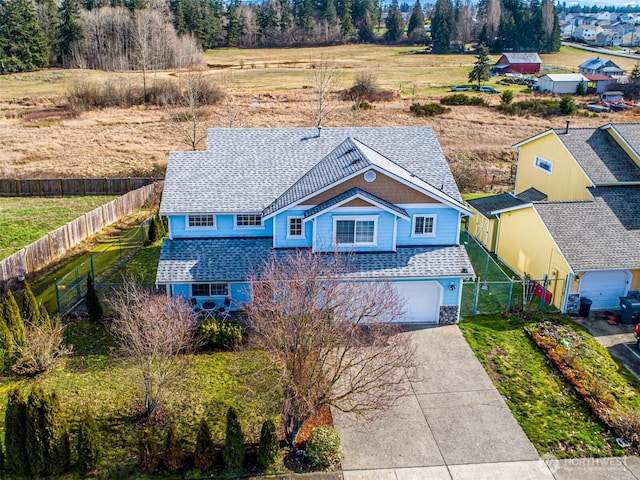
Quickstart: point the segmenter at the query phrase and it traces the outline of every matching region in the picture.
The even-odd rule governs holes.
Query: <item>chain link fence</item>
[[[59,314],[67,314],[83,301],[87,290],[87,277],[92,276],[96,290],[107,295],[108,289],[122,284],[113,282],[114,274],[148,241],[149,227],[151,223],[151,217],[137,226],[131,229],[114,241],[106,245],[101,251],[93,253],[88,260],[82,263],[59,279],[54,279],[57,309]]]

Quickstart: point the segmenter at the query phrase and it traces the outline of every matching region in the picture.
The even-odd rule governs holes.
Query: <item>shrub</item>
[[[183,454],[181,444],[176,432],[174,425],[172,424],[168,429],[164,447],[164,456],[163,454],[165,468],[171,471],[177,471],[182,467]]]
[[[195,460],[195,466],[200,469],[207,470],[213,466],[215,459],[215,454],[213,442],[208,424],[204,418],[200,421],[200,424],[196,439]]]
[[[44,372],[54,365],[64,356],[71,354],[71,348],[64,345],[64,327],[58,316],[53,319],[41,325],[33,323],[28,323],[25,330],[25,346],[16,345],[17,355],[16,363],[11,368],[13,372],[22,375],[33,375]]]
[[[559,105],[559,111],[564,115],[573,115],[576,111],[576,106],[572,96],[567,94],[562,96]]]
[[[411,105],[410,110],[414,115],[422,117],[438,115],[450,112],[451,109],[434,103],[428,104],[423,104],[415,103]]]
[[[512,103],[514,95],[512,91],[510,90],[505,90],[501,95],[501,102],[504,104],[508,104]]]
[[[227,413],[225,445],[223,452],[223,459],[226,466],[231,469],[241,468],[244,462],[245,452],[244,435],[238,419],[236,410],[232,407],[229,407]]]
[[[89,414],[85,413],[81,419],[78,432],[77,441],[78,467],[83,475],[95,469],[99,462],[102,455],[102,449],[101,438],[97,423]]]
[[[339,435],[333,427],[329,426],[319,426],[312,431],[307,441],[306,448],[307,454],[310,461],[317,466],[321,468],[327,468],[339,463],[342,455],[341,440]]]
[[[140,432],[138,444],[138,468],[144,473],[151,473],[155,471],[158,465],[158,447],[153,431],[149,429],[145,429]]]
[[[26,451],[26,439],[25,435],[27,422],[26,416],[27,406],[27,400],[22,389],[15,387],[8,392],[7,408],[5,415],[5,443],[7,470],[20,476],[26,476],[30,473],[29,460]]]
[[[85,297],[85,302],[87,310],[88,315],[91,322],[97,322],[101,319],[103,314],[103,310],[101,304],[94,286],[93,281],[91,275],[87,275],[87,291]]]
[[[258,461],[261,466],[266,469],[276,464],[280,456],[280,447],[278,438],[276,433],[276,429],[273,421],[269,420],[263,423],[261,431],[257,454]]]
[[[25,281],[24,284],[23,298],[22,317],[25,322],[37,323],[41,323],[41,316],[40,307],[32,290],[29,283]]]
[[[22,316],[20,312],[20,309],[14,296],[10,289],[8,290],[2,305],[2,315],[4,318],[6,324],[12,335],[14,342],[18,345],[25,345],[25,328]]]
[[[159,239],[161,239],[165,235],[166,231],[165,232],[164,221],[160,217],[158,213],[153,216],[149,226],[147,244],[151,244],[155,243]]]
[[[535,99],[531,99],[509,104],[502,103],[494,107],[500,112],[511,115],[525,115],[529,114],[544,117],[558,115],[562,113],[559,108],[559,102],[553,100]]]
[[[242,340],[242,328],[237,320],[218,320],[210,318],[201,322],[198,333],[205,345],[218,348],[232,348],[239,344]]]
[[[60,403],[55,393],[48,393],[36,384],[30,393],[26,408],[26,451],[29,463],[30,471],[33,476],[52,475],[59,475],[68,469],[70,464],[70,451],[69,436],[66,423],[62,411]]]
[[[4,371],[13,364],[14,356],[14,339],[9,329],[3,319],[0,319],[0,371]]]
[[[370,103],[365,100],[363,100],[356,103],[351,107],[353,111],[360,110],[370,110],[374,108],[374,106]]]
[[[461,93],[456,93],[444,97],[439,101],[443,105],[472,105],[483,106],[487,105],[486,101],[482,97],[476,96],[471,96]]]

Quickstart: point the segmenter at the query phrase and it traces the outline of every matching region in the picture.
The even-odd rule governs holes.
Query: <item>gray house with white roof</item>
[[[430,127],[403,127],[367,128],[343,128],[210,129],[205,151],[170,153],[160,212],[169,221],[169,237],[163,240],[156,283],[165,286],[170,294],[183,296],[200,305],[204,302],[231,303],[233,309],[240,309],[251,300],[251,286],[247,279],[269,258],[296,249],[308,249],[320,255],[342,252],[350,253],[348,279],[358,281],[389,281],[405,300],[405,322],[452,323],[458,320],[463,279],[473,277],[473,270],[465,249],[459,243],[460,219],[471,214],[464,204],[434,133]]]

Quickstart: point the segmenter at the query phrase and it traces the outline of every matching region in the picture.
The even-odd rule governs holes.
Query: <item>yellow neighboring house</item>
[[[552,295],[551,302],[563,312],[577,312],[580,298],[590,298],[593,310],[619,309],[620,297],[640,289],[640,124],[623,124],[615,123],[596,128],[574,128],[552,129],[518,143],[513,148],[519,152],[518,168],[514,195],[505,194],[468,201],[476,217],[469,222],[469,232],[521,276],[537,280],[546,280],[546,288]]]

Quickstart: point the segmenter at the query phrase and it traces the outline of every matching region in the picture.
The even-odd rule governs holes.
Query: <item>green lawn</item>
[[[560,458],[581,457],[597,457],[623,454],[606,430],[593,416],[574,390],[565,383],[548,364],[542,352],[537,349],[522,328],[535,320],[524,320],[513,317],[485,315],[467,318],[459,325],[463,334],[497,387],[525,432],[541,454],[552,454]],[[596,364],[608,364],[612,361],[609,355],[591,338]]]
[[[82,322],[68,326],[66,339],[75,346],[73,356],[55,370],[34,379],[21,380],[6,376],[0,378],[0,430],[4,431],[4,414],[8,389],[19,382],[28,388],[36,382],[58,393],[73,432],[81,414],[88,410],[98,422],[106,454],[100,469],[99,478],[138,478],[135,472],[137,431],[144,425],[136,425],[132,420],[133,416],[141,411],[142,399],[138,374],[131,366],[108,355],[113,346],[111,337],[103,326]],[[165,398],[158,415],[159,419],[156,430],[161,442],[168,423],[173,421],[178,430],[185,453],[192,454],[198,425],[203,416],[209,422],[214,441],[219,444],[224,443],[225,417],[228,406],[236,407],[248,442],[258,442],[262,422],[268,418],[277,422],[280,409],[280,396],[274,386],[276,382],[275,372],[269,368],[263,355],[255,350],[225,353],[203,353],[191,356],[191,365],[180,381]]]
[[[107,203],[117,197],[109,196],[86,196],[84,197],[0,197],[0,260],[7,257],[52,231],[101,205]]]

